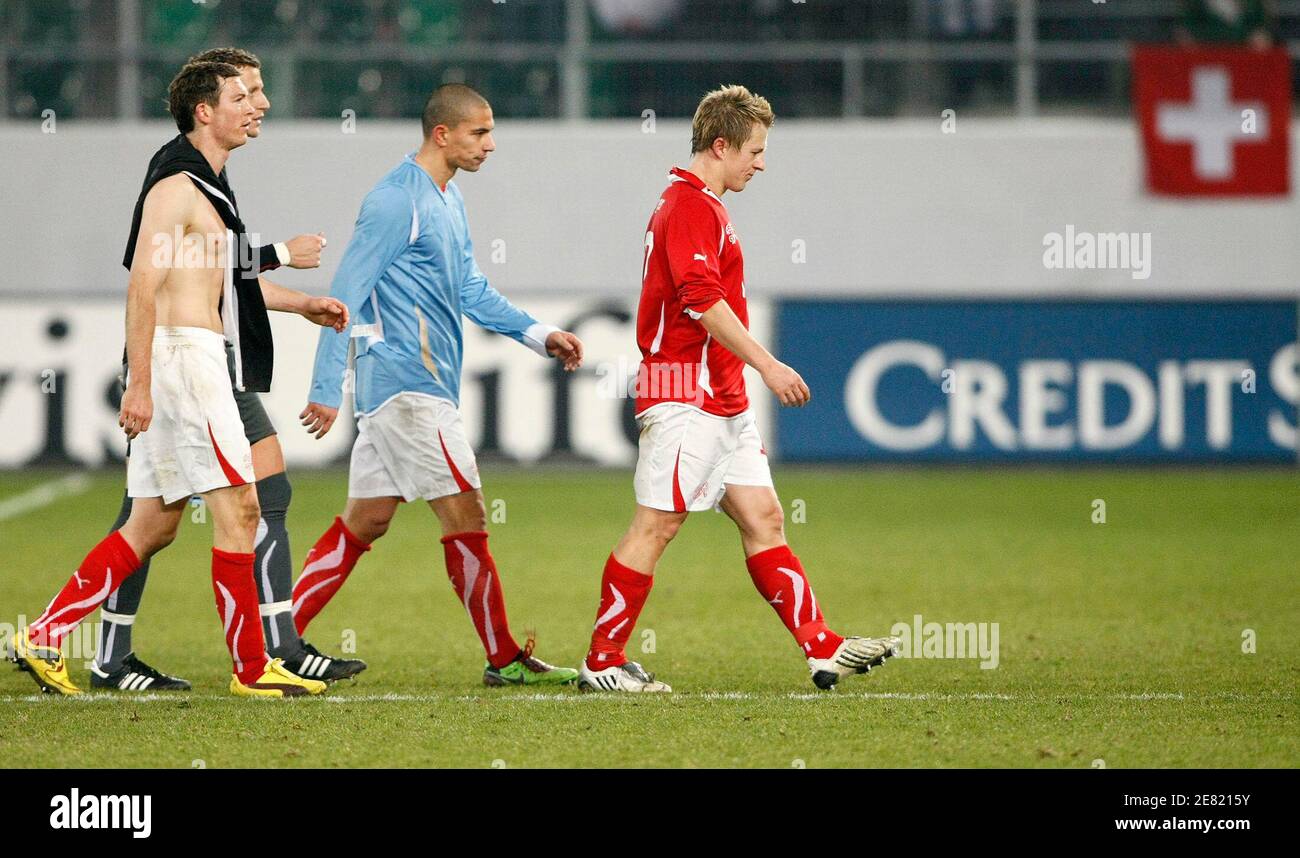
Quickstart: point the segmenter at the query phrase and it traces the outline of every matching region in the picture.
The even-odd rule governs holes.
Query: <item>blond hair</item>
[[[775,116],[770,103],[763,97],[750,92],[746,87],[739,85],[730,85],[721,87],[705,95],[696,110],[692,123],[692,154],[709,149],[715,140],[721,137],[728,145],[738,148],[742,147],[752,134],[754,123],[760,123],[768,129],[774,124]]]

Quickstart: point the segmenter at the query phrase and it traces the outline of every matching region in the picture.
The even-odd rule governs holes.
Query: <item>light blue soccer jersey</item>
[[[399,392],[422,392],[458,403],[463,351],[462,314],[487,330],[504,334],[546,356],[545,339],[557,328],[539,323],[491,287],[475,260],[463,200],[455,182],[449,182],[444,192],[410,156],[380,180],[365,197],[353,233],[331,287],[331,295],[347,304],[351,321],[345,333],[321,329],[308,401],[337,408],[341,404],[344,373],[349,361],[349,341],[355,342],[355,409],[358,414],[372,412]]]

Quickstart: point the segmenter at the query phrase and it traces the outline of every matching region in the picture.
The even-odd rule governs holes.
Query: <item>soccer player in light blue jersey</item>
[[[436,88],[423,109],[423,146],[381,179],[364,199],[351,239],[332,285],[331,295],[347,303],[353,322],[348,331],[320,337],[308,405],[301,414],[303,425],[320,439],[336,420],[346,370],[354,363],[358,434],[352,451],[347,506],[310,552],[293,591],[293,616],[300,633],[340,588],[361,555],[386,532],[399,503],[424,499],[439,519],[448,574],[487,652],[486,685],[567,683],[577,678],[577,670],[550,666],[532,655],[532,639],[520,648],[509,631],[499,575],[490,552],[480,478],[458,409],[463,344],[462,315],[541,354],[559,359],[570,372],[582,365],[583,345],[575,335],[537,321],[493,289],[475,262],[463,200],[452,178],[458,170],[477,172],[494,149],[492,109],[484,97],[465,85],[451,84]]]

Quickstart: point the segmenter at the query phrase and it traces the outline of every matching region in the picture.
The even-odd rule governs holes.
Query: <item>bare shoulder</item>
[[[183,174],[175,174],[159,181],[151,188],[145,198],[143,207],[141,229],[178,224],[187,224],[195,217],[195,207],[199,193],[191,180]]]
[[[162,202],[172,202],[193,201],[198,192],[192,180],[183,173],[178,173],[156,182],[146,196],[146,205],[151,201]]]

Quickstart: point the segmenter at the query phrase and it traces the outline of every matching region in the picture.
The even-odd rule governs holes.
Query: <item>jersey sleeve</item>
[[[254,251],[254,262],[253,269],[261,273],[277,269],[282,266],[275,244],[258,246]]]
[[[518,308],[491,286],[475,260],[472,242],[467,239],[465,250],[466,255],[465,268],[467,275],[461,287],[461,305],[463,314],[480,327],[505,335],[526,346],[543,357],[547,357],[546,339],[559,328],[539,322],[526,312]]]
[[[372,293],[381,276],[409,243],[413,213],[413,203],[408,193],[398,185],[383,185],[372,190],[363,201],[351,238],[331,285],[331,295],[347,305],[351,321],[348,329],[340,333],[330,328],[321,328],[309,396],[310,402],[338,408],[342,399],[342,383],[347,361],[348,343],[359,312]]]
[[[722,234],[716,214],[704,199],[684,198],[678,202],[667,218],[665,229],[666,251],[673,284],[686,313],[696,320],[727,293],[721,279],[719,258]]]

